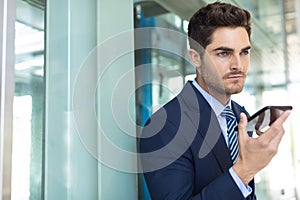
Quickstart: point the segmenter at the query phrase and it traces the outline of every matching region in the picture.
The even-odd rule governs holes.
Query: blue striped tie
[[[237,159],[238,155],[238,146],[237,131],[234,130],[237,125],[236,119],[234,114],[230,107],[228,106],[227,106],[222,113],[226,118],[227,126],[228,140],[228,144],[231,156],[233,163],[235,163]]]

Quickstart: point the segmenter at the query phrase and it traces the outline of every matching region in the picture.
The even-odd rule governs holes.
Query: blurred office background
[[[142,177],[136,168],[138,161],[133,157],[127,157],[106,149],[105,140],[99,136],[100,132],[114,145],[125,151],[136,153],[136,139],[145,120],[157,109],[177,94],[188,80],[193,80],[195,71],[186,56],[187,40],[176,34],[186,34],[188,20],[198,8],[214,1],[206,0],[80,0],[2,0],[0,4],[1,97],[0,138],[0,191],[3,199],[23,200],[50,199],[150,199]],[[253,28],[250,70],[244,91],[233,98],[248,109],[251,114],[265,105],[291,105],[295,108],[285,126],[286,132],[278,153],[269,166],[256,176],[256,188],[259,199],[276,200],[300,200],[300,137],[299,131],[300,106],[300,0],[233,0],[226,1],[248,9],[253,17]],[[107,62],[107,66],[101,66],[102,54],[114,55],[115,51],[115,57]],[[134,33],[132,29],[150,27],[150,31],[143,33]],[[93,117],[85,115],[92,109]],[[116,162],[109,162],[110,158],[116,159]],[[167,29],[153,29],[158,27]]]

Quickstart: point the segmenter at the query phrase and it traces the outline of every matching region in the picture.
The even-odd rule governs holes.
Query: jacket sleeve
[[[237,200],[244,199],[243,196],[228,171],[222,174],[213,181],[201,189],[200,193],[196,194],[195,195],[193,191],[195,190],[194,186],[195,182],[194,177],[194,168],[192,163],[186,155],[187,151],[185,154],[171,164],[161,169],[155,170],[157,171],[148,172],[144,174],[146,181],[152,200],[216,200]],[[205,177],[205,174],[202,175]]]

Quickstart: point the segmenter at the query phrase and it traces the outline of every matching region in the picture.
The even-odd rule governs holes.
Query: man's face
[[[249,38],[247,32],[244,28],[240,27],[234,28],[224,27],[216,29],[212,36],[212,42],[206,47],[205,52],[201,60],[200,72],[202,85],[209,93],[225,94],[226,98],[233,94],[241,92],[243,88],[250,63],[250,45]]]

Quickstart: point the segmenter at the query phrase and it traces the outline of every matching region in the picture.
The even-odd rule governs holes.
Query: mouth
[[[240,79],[244,77],[241,75],[234,75],[232,76],[228,76],[227,79]]]
[[[239,80],[244,79],[245,75],[243,73],[239,73],[237,74],[227,74],[224,78],[224,79],[231,80],[236,81],[234,80]]]

